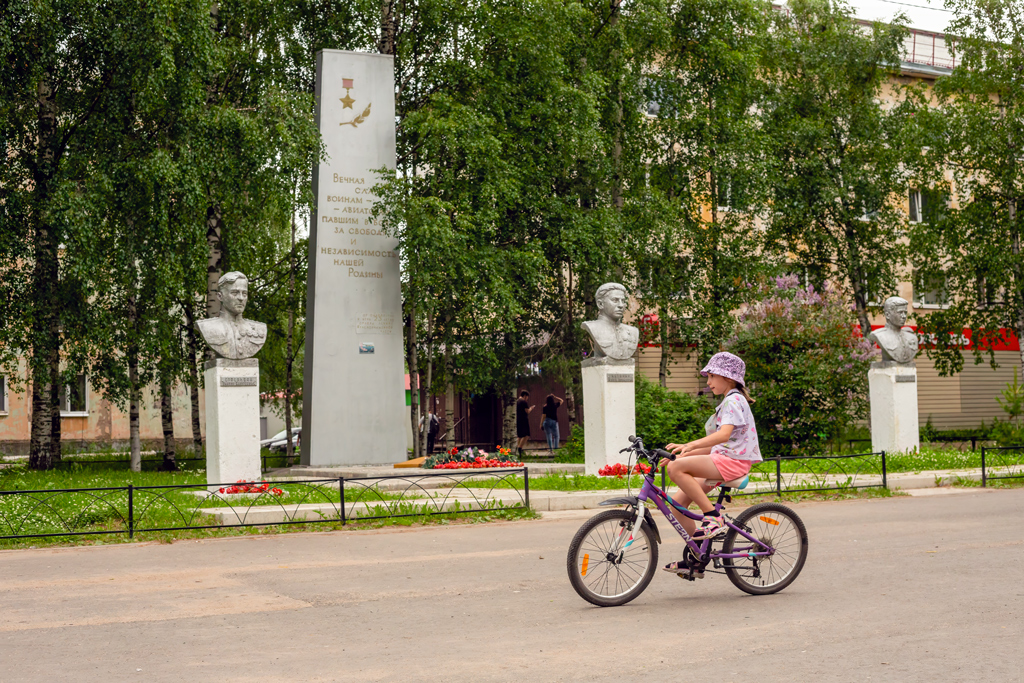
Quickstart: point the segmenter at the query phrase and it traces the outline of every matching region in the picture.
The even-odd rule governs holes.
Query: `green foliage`
[[[673,4],[666,18],[670,31],[661,55],[651,64],[645,85],[654,114],[644,127],[648,140],[649,178],[644,191],[630,195],[625,208],[636,228],[629,234],[629,252],[637,271],[636,293],[643,307],[656,311],[661,319],[659,330],[663,349],[670,341],[697,344],[699,360],[711,356],[732,327],[729,312],[739,306],[745,283],[774,261],[773,245],[762,241],[765,232],[753,228],[758,219],[765,219],[768,207],[768,134],[753,110],[759,108],[766,93],[766,83],[758,74],[764,55],[767,21],[773,10],[767,3],[752,0],[685,0]]]
[[[646,446],[662,448],[669,443],[685,443],[704,436],[704,424],[714,409],[706,399],[679,392],[670,391],[651,381],[641,374],[636,375],[635,416],[637,434],[643,438]],[[555,462],[576,463],[585,463],[584,429],[574,424],[569,440],[556,456]]]
[[[1021,253],[1024,225],[1020,215],[1024,200],[1024,169],[1019,152],[1024,143],[1024,83],[1019,76],[1024,66],[1024,3],[1019,0],[951,0],[946,6],[955,12],[947,33],[956,46],[956,67],[952,73],[935,81],[934,94],[938,106],[920,107],[920,143],[927,153],[917,158],[915,183],[943,194],[955,189],[957,203],[943,208],[941,215],[914,226],[910,238],[921,275],[943,282],[950,307],[918,318],[920,331],[934,335],[936,346],[925,351],[943,375],[961,371],[965,356],[958,341],[964,328],[973,329],[972,348],[975,363],[981,363],[987,354],[989,363],[996,366],[992,346],[1006,340],[1008,330],[1024,340],[1024,258]]]
[[[996,398],[1007,416],[1007,421],[996,421],[992,428],[992,436],[998,441],[999,445],[1004,447],[1024,445],[1024,386],[1018,382],[1017,368],[1014,367],[1013,381],[1007,384],[1002,393],[1002,399]]]
[[[648,380],[641,374],[636,375],[636,424],[637,434],[642,436],[647,447],[662,447],[669,443],[685,443],[705,436],[704,424],[713,411],[713,407],[706,399],[681,392],[670,391]]]
[[[571,433],[565,445],[556,452],[554,461],[558,463],[585,463],[584,428],[580,425],[573,424],[571,427]]]
[[[809,273],[816,287],[838,278],[849,289],[864,335],[869,331],[867,303],[894,289],[908,254],[902,236],[907,217],[891,198],[903,195],[907,186],[903,164],[921,151],[910,140],[913,107],[904,101],[894,105],[883,101],[883,86],[892,85],[892,70],[900,64],[905,29],[899,16],[891,25],[874,24],[869,30],[854,21],[848,5],[824,0],[797,0],[787,4],[787,11],[774,12],[764,72],[772,87],[764,105],[764,125],[772,137],[772,216],[767,239],[789,254]],[[913,92],[900,93],[912,99]]]
[[[740,315],[734,336],[726,342],[726,348],[741,357],[746,363],[746,379],[755,400],[751,407],[757,424],[759,444],[764,456],[813,455],[823,453],[828,442],[838,440],[855,420],[865,416],[868,408],[867,369],[876,351],[859,333],[848,303],[838,290],[827,288],[818,293],[812,286],[802,287],[797,276],[785,276],[761,285],[749,307]]]

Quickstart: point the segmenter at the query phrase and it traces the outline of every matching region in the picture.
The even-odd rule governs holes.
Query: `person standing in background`
[[[536,406],[528,404],[529,392],[525,390],[522,390],[516,405],[517,443],[517,455],[522,456],[524,447],[530,436],[529,415]]]
[[[434,450],[434,446],[440,425],[439,419],[434,412],[428,412],[426,417],[427,431],[427,456],[431,455]],[[424,416],[421,415],[419,425],[421,432],[424,426]]]
[[[553,453],[558,447],[560,440],[559,428],[557,412],[563,401],[550,393],[546,398],[545,405],[542,410],[544,418],[542,422],[542,428],[545,434],[549,449]]]

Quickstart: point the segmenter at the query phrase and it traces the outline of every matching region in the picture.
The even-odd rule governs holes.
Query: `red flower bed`
[[[630,473],[628,467],[621,463],[617,463],[603,467],[599,471],[599,476],[610,476],[623,477]],[[632,469],[632,474],[648,474],[651,469],[650,465],[638,463]]]
[[[473,469],[490,468],[513,467],[522,467],[523,463],[519,462],[505,461],[494,459],[486,459],[482,457],[476,457],[473,461],[463,462],[449,462],[434,465],[433,469]]]
[[[247,483],[243,480],[238,480],[235,485],[218,489],[221,494],[232,494],[253,493],[257,494],[264,493],[269,493],[276,496],[281,496],[285,493],[279,488],[271,488],[267,482],[261,482],[257,484],[257,482]]]

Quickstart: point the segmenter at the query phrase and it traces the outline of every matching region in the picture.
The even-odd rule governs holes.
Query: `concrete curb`
[[[213,516],[217,524],[273,524],[288,521],[309,521],[338,517],[337,503],[310,503],[232,508],[222,507],[202,509],[201,513]],[[401,501],[399,512],[414,512],[425,507],[434,512],[472,509],[477,511],[492,502],[512,506],[523,503],[523,492],[511,489],[469,488],[438,489],[437,494],[421,490],[432,488],[424,485],[420,491],[431,495]],[[597,509],[605,499],[637,494],[637,488],[588,491],[568,491],[534,490],[530,491],[530,507],[537,512],[548,512]],[[951,485],[959,481],[981,481],[981,469],[893,473],[886,476],[889,490],[917,490]],[[789,492],[797,492],[797,486],[834,485],[848,479],[843,476],[814,477],[809,475],[795,474],[784,480]],[[351,520],[374,515],[380,506],[394,505],[397,501],[378,501],[369,503],[351,503],[346,506],[346,518]],[[743,492],[770,494],[775,490],[774,478],[770,481],[751,482]],[[862,476],[855,479],[858,486],[882,485],[881,476]],[[989,468],[989,475],[1024,474],[1019,467]]]

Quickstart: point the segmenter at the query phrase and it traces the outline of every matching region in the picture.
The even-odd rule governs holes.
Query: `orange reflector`
[[[778,521],[768,517],[764,516],[759,516],[759,519],[764,522],[773,525],[779,525]]]
[[[583,559],[581,572],[581,576],[586,576],[589,560],[589,554],[585,554]]]

